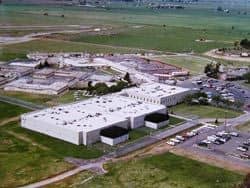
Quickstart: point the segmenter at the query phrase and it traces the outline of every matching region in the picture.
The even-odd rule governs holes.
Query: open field
[[[0,122],[12,117],[15,117],[21,114],[30,111],[26,109],[21,107],[10,104],[4,102],[0,102]]]
[[[0,154],[1,158],[0,163],[1,168],[0,175],[1,187],[15,187],[43,179],[48,177],[60,173],[73,167],[71,165],[63,161],[63,158],[51,149],[44,146],[39,145],[33,140],[27,137],[23,138],[24,135],[18,134],[19,135],[12,134],[13,128],[17,126],[13,123],[0,128]]]
[[[184,104],[180,104],[173,107],[171,107],[170,111],[172,111],[176,114],[186,116],[191,116],[196,115],[194,116],[199,116],[199,118],[233,118],[238,116],[242,114],[241,112],[231,110],[227,109],[219,108],[211,106],[197,105],[190,105]]]
[[[185,188],[231,188],[240,183],[243,177],[233,172],[192,160],[169,153],[148,157],[141,159],[135,159],[127,161],[121,161],[118,163],[110,163],[106,165],[108,173],[102,176],[97,176],[85,183],[80,177],[82,176],[86,179],[86,172],[70,178],[64,181],[63,181],[51,186],[64,187],[74,187],[72,188],[85,187],[150,187]]]
[[[240,131],[244,132],[248,132],[249,134],[250,130],[250,122],[247,122],[247,123],[237,126],[237,129]]]
[[[190,74],[196,74],[201,73],[204,71],[204,67],[209,63],[212,61],[209,59],[197,56],[187,55],[167,55],[165,56],[155,56],[153,59],[157,60],[183,68],[188,70],[192,73]]]
[[[0,25],[52,25],[56,26],[74,24],[78,25],[115,26],[113,27],[121,26],[125,28],[120,31],[115,31],[101,35],[92,35],[90,36],[85,33],[70,36],[70,41],[81,42],[85,42],[103,44],[115,46],[120,46],[167,51],[181,52],[186,51],[194,51],[200,53],[215,48],[231,46],[235,40],[239,40],[247,37],[250,27],[248,23],[250,15],[238,15],[235,10],[226,15],[222,13],[215,12],[213,8],[201,5],[190,6],[183,10],[159,10],[159,11],[143,8],[135,8],[122,4],[119,8],[114,6],[108,9],[94,8],[89,8],[52,6],[48,7],[40,6],[7,6],[5,5],[0,7],[1,12]],[[71,44],[71,51],[77,51],[81,47],[84,51],[84,44],[62,43],[66,46]],[[56,44],[48,45],[48,50],[60,50]],[[28,43],[36,50],[43,50],[41,46]],[[210,40],[212,42],[196,42],[196,40],[202,38]],[[92,47],[99,48],[90,44],[90,49],[86,48],[89,51],[94,51]],[[107,52],[116,51],[116,48],[110,48]],[[5,51],[6,56],[12,56],[10,52]],[[45,9],[49,16],[43,16]],[[23,50],[20,56],[26,53]],[[64,14],[65,18],[60,17]],[[106,52],[105,48],[101,49]]]

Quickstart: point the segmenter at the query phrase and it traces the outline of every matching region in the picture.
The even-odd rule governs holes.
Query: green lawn
[[[13,117],[15,117],[23,113],[25,113],[29,111],[29,110],[18,106],[3,102],[0,102],[0,122],[6,119]]]
[[[20,127],[18,123],[12,122],[0,128],[0,164],[1,168],[0,173],[0,177],[1,187],[15,187],[37,181],[46,178],[64,171],[73,167],[64,161],[64,157],[69,157],[69,156],[82,158],[85,159],[95,158],[101,156],[102,152],[96,149],[90,147],[88,148],[84,146],[79,146],[72,144],[47,136],[24,129]]]
[[[242,181],[243,177],[240,175],[233,172],[199,162],[179,156],[169,153],[165,153],[165,154],[143,158],[144,159],[137,159],[115,163],[111,163],[106,166],[108,173],[102,176],[97,176],[86,182],[79,175],[53,185],[57,187],[71,187],[75,188],[94,187],[98,188],[99,187],[129,187],[160,188],[158,187],[167,188],[233,188]],[[81,175],[86,179],[86,175],[85,173]]]
[[[172,111],[176,114],[186,116],[193,116],[191,115],[199,116],[199,118],[233,118],[238,116],[242,114],[241,112],[231,110],[227,109],[219,108],[211,106],[197,105],[190,105],[184,104],[180,104],[171,108],[171,112]]]
[[[76,101],[73,94],[74,94],[75,91],[73,90],[71,90],[65,94],[61,96],[59,96],[52,100],[60,104],[75,102]],[[88,99],[90,97],[80,95],[80,97],[79,95],[80,100]]]
[[[168,55],[170,56],[162,56],[154,57],[153,59],[159,60],[159,61],[174,65],[180,67],[181,67],[190,71],[192,75],[193,74],[196,74],[201,73],[204,71],[204,67],[209,63],[212,61],[209,59],[197,56],[189,55],[178,56],[172,55]]]
[[[237,129],[240,131],[249,133],[250,131],[250,122],[247,122],[247,123],[237,126]]]

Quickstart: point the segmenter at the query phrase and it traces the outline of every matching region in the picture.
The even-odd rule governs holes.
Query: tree
[[[221,102],[222,99],[220,95],[215,95],[212,97],[212,101],[214,101],[216,105],[217,107],[220,101]]]
[[[250,49],[250,41],[248,39],[244,39],[242,40],[241,40],[240,44],[243,48]]]
[[[246,80],[246,83],[250,83],[250,72],[247,73],[243,75],[243,79]]]
[[[219,75],[220,70],[219,72],[219,70],[221,65],[220,63],[210,63],[206,65],[204,69],[204,74],[205,72],[207,76],[210,77],[217,79]]]
[[[126,81],[130,84],[131,83],[130,74],[127,72],[124,77],[123,79]]]
[[[97,83],[94,87],[94,89],[98,95],[106,94],[109,93],[109,87],[104,83]]]

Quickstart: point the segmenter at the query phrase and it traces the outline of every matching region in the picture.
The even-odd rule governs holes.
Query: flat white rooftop
[[[143,96],[158,97],[166,97],[174,95],[188,91],[190,91],[190,89],[186,88],[179,87],[177,86],[173,86],[165,84],[155,83],[144,83],[146,84],[142,84],[140,87],[134,88],[126,89],[126,92],[129,94],[139,95]]]
[[[154,112],[160,110],[165,109],[165,106],[146,103],[141,101],[136,100],[126,97],[118,95],[108,95],[106,96],[98,97],[90,99],[75,103],[54,107],[39,111],[30,113],[23,115],[27,118],[35,119],[43,123],[48,123],[52,125],[59,126],[73,130],[87,132],[106,127],[109,125],[129,120],[125,118],[139,116],[145,114]]]

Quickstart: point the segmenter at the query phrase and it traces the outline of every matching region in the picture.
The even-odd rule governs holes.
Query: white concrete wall
[[[20,88],[8,86],[4,87],[4,90],[7,91],[17,91],[31,93],[40,94],[53,95],[57,95],[61,93],[66,90],[68,89],[66,87],[66,89],[61,91],[49,90],[45,89],[47,90],[36,90],[30,89]]]
[[[74,131],[70,129],[64,128],[65,127],[49,124],[44,121],[39,121],[32,117],[25,118],[27,117],[24,115],[22,115],[21,118],[21,126],[30,130],[34,131],[47,135],[63,140],[74,144],[78,145],[82,144],[82,132],[80,131]]]
[[[169,122],[169,120],[168,120],[158,123],[151,122],[147,121],[145,121],[145,126],[153,129],[158,129],[162,127],[167,125]]]
[[[112,146],[116,145],[120,143],[124,142],[129,139],[129,135],[127,134],[116,138],[112,138],[101,136],[101,142]]]

